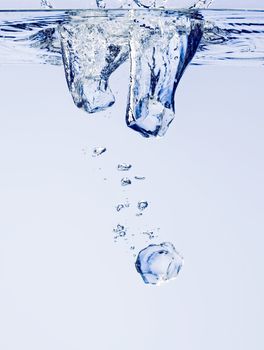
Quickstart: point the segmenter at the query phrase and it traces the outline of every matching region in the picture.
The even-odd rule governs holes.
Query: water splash
[[[141,276],[143,280],[146,284],[157,285],[171,280],[176,278],[181,269],[183,265],[183,259],[181,255],[177,252],[173,244],[168,242],[157,245],[152,244],[140,251],[135,264],[137,271]]]

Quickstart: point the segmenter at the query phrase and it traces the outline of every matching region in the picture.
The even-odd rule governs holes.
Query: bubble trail
[[[177,252],[173,244],[168,242],[165,242],[157,245],[152,244],[140,251],[137,258],[135,265],[137,271],[141,276],[143,280],[146,284],[155,285],[159,285],[165,282],[175,279],[180,271],[183,265],[183,259],[181,255]]]

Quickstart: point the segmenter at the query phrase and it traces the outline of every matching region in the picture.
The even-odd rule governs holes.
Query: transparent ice
[[[175,115],[174,97],[176,89],[185,69],[192,59],[197,49],[203,34],[202,23],[199,19],[191,18],[187,16],[173,17],[164,17],[146,16],[135,21],[131,34],[130,46],[131,64],[131,70],[129,98],[126,120],[128,126],[137,131],[146,137],[153,136],[163,136],[166,132]]]
[[[82,21],[74,21],[61,25],[60,29],[62,53],[67,83],[72,96],[73,100],[77,107],[81,108],[90,113],[101,111],[109,107],[115,102],[115,98],[109,86],[108,80],[111,74],[127,59],[129,54],[128,43],[124,35],[124,31],[126,27],[116,21],[106,21],[100,18],[91,18],[87,17]]]
[[[163,136],[174,117],[174,97],[176,89],[185,69],[192,59],[199,45],[203,32],[203,22],[199,16],[182,15],[172,16],[148,13],[148,15],[137,13],[128,19],[111,17],[107,20],[99,17],[87,18],[82,21],[70,21],[60,27],[62,53],[67,83],[76,106],[90,113],[101,111],[113,105],[115,98],[109,86],[109,79],[112,73],[130,56],[130,84],[126,120],[128,126],[145,136]]]
[[[139,252],[135,265],[138,272],[141,276],[143,280],[146,284],[157,285],[171,280],[176,278],[183,265],[183,259],[179,253],[176,250],[173,244],[168,242],[166,242],[158,245],[152,244],[147,247]]]

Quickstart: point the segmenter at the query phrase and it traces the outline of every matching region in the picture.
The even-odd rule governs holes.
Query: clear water
[[[116,98],[111,89],[109,80],[114,72],[126,61],[130,59],[130,79],[126,117],[127,126],[146,137],[155,136],[164,136],[175,115],[175,95],[177,87],[188,65],[218,64],[219,62],[252,63],[263,65],[264,59],[264,11],[224,11],[206,10],[199,13],[195,10],[187,11],[165,10],[97,10],[53,11],[1,11],[0,16],[0,62],[5,64],[17,62],[59,65],[63,64],[68,87],[76,106],[90,114],[106,110],[115,103]],[[138,202],[137,207],[139,211],[136,215],[141,216],[149,204],[146,200]],[[123,226],[118,224],[114,231],[117,237],[123,237],[127,234]],[[92,157],[97,157],[106,152],[106,147],[94,147]],[[120,186],[127,187],[133,183],[130,177],[122,177]],[[130,171],[131,164],[121,163],[116,168],[120,171]],[[117,213],[128,206],[122,203],[116,205]],[[140,2],[143,7],[151,7],[152,3]],[[42,6],[51,9],[50,3],[43,1]],[[139,180],[145,178],[135,176]]]
[[[2,349],[98,349],[159,350],[163,348],[233,350],[263,350],[262,323],[263,287],[263,148],[263,71],[260,51],[262,35],[259,30],[261,22],[260,12],[247,13],[237,11],[209,12],[220,23],[234,23],[229,39],[206,44],[207,49],[201,52],[201,46],[182,78],[176,96],[176,116],[165,137],[144,139],[125,124],[129,77],[129,59],[114,72],[108,82],[116,101],[109,109],[91,114],[75,107],[68,89],[60,56],[60,44],[53,52],[48,43],[55,43],[53,35],[24,40],[29,33],[20,23],[29,19],[31,13],[9,13],[9,25],[1,31],[1,69],[0,187],[1,191],[0,250],[0,317],[1,331],[0,344]],[[135,268],[137,253],[152,244],[158,245],[162,242],[172,242],[176,249],[184,255],[185,263],[176,280],[159,288],[146,288]],[[31,34],[42,32],[47,15],[52,17],[55,13],[38,12],[31,14],[39,19]],[[142,216],[137,216],[137,203],[143,199],[151,203]],[[124,173],[117,170],[118,164],[132,164],[133,168]],[[94,147],[108,148],[101,156],[92,157]],[[127,175],[133,183],[121,188],[120,179]],[[126,197],[131,205],[117,213],[116,205],[126,203]],[[119,225],[125,227],[121,234],[111,231]],[[21,41],[7,38],[21,34]],[[251,43],[250,50],[240,51],[241,45],[245,48]],[[237,34],[238,27],[246,30]]]

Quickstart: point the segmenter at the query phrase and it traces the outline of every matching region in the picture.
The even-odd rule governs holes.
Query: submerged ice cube
[[[124,34],[124,30],[128,27],[121,24],[122,20],[118,21],[104,18],[105,17],[87,17],[81,20],[73,20],[60,26],[62,54],[64,65],[67,83],[73,99],[77,107],[81,108],[90,113],[101,111],[110,106],[115,102],[114,96],[108,84],[109,77],[128,57],[128,43]]]
[[[174,98],[176,89],[185,69],[192,59],[199,45],[203,32],[203,18],[197,11],[185,12],[153,11],[130,10],[121,15],[106,13],[101,16],[85,16],[73,17],[61,25],[59,29],[61,40],[62,53],[67,83],[76,106],[90,113],[101,111],[109,107],[114,103],[115,99],[108,82],[111,75],[118,67],[130,57],[130,81],[126,117],[126,122],[128,126],[146,137],[155,136],[163,136],[174,117]]]
[[[183,265],[183,259],[177,251],[172,243],[166,242],[158,245],[152,244],[147,247],[139,252],[135,265],[138,273],[140,274],[143,280],[146,284],[157,285],[170,280],[176,278]]]
[[[203,34],[201,18],[189,15],[179,15],[178,18],[173,16],[158,16],[154,13],[145,16],[137,17],[131,30],[130,43],[130,87],[126,121],[128,126],[137,131],[146,137],[155,136],[163,136],[166,132],[168,127],[174,118],[174,94],[185,69],[192,59],[197,49]]]

